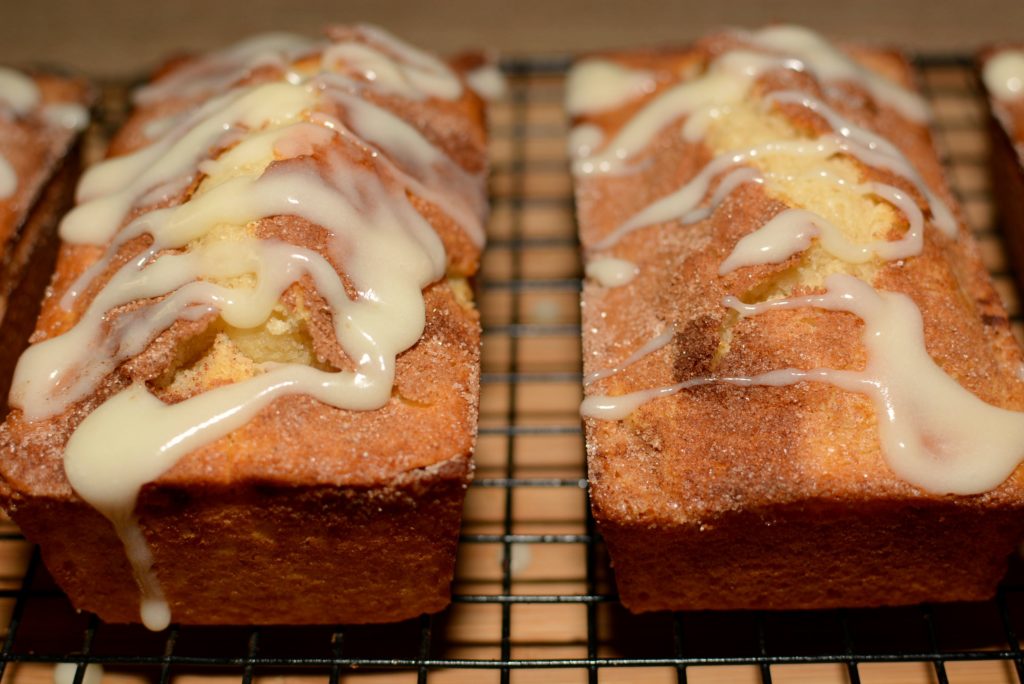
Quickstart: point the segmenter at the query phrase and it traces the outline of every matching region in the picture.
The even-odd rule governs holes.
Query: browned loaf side
[[[622,421],[585,419],[591,502],[598,527],[607,542],[621,599],[631,611],[698,609],[785,609],[886,605],[990,598],[1024,529],[1024,471],[1020,467],[997,489],[973,496],[936,495],[906,482],[891,471],[880,448],[875,409],[868,397],[826,384],[806,382],[786,387],[738,387],[717,382],[647,402]],[[684,227],[672,220],[624,236],[611,253],[639,265],[638,276],[626,286],[604,287],[590,278],[584,283],[582,328],[585,373],[611,368],[672,323],[677,331],[670,343],[622,372],[588,386],[587,394],[615,395],[666,386],[699,376],[747,376],[787,367],[862,370],[867,359],[861,340],[863,324],[854,314],[804,307],[737,319],[721,302],[729,294],[748,302],[820,292],[820,263],[800,253],[782,263],[743,268],[720,277],[717,269],[739,240],[789,205],[757,183],[746,183],[730,194],[708,218]],[[983,400],[1006,408],[1024,410],[1024,387],[1017,378],[1022,356],[963,219],[952,241],[926,221],[923,252],[916,258],[877,264],[868,273],[875,288],[909,294],[923,314],[927,352],[946,373]],[[685,141],[677,123],[664,128],[640,154],[630,175],[579,175],[575,189],[582,246],[585,251],[641,209],[690,180],[714,155],[708,141]],[[772,70],[754,82],[755,95],[799,87],[826,101],[839,113],[895,142],[915,165],[927,184],[959,217],[926,126],[908,121],[853,82],[826,90],[808,74]],[[712,38],[689,49],[601,55],[618,63],[655,74],[656,89],[627,105],[573,121],[599,126],[606,141],[651,98],[696,73],[731,43],[728,38]],[[830,131],[827,122],[799,106],[776,104],[767,108],[777,129],[808,138]],[[901,57],[889,52],[856,50],[857,60],[901,83],[912,86],[912,71]],[[904,186],[924,208],[923,197],[894,175],[851,159],[863,178]]]
[[[425,288],[426,327],[420,340],[398,357],[391,400],[379,410],[355,411],[334,408],[301,394],[277,399],[243,427],[186,455],[164,475],[142,488],[135,509],[174,622],[198,624],[374,623],[401,620],[442,609],[449,601],[463,499],[472,474],[479,391],[479,321],[466,280],[478,269],[480,250],[440,208],[409,191],[411,202],[439,233],[447,251],[448,275]],[[62,454],[70,435],[90,411],[117,392],[140,380],[167,403],[181,401],[238,377],[238,365],[256,362],[245,354],[261,342],[233,337],[225,344],[225,326],[212,314],[194,321],[178,320],[143,351],[102,380],[96,392],[58,416],[31,423],[16,409],[0,431],[0,492],[4,505],[29,539],[38,543],[47,568],[78,609],[92,611],[108,622],[138,622],[140,595],[122,545],[108,520],[74,494],[63,471]],[[404,118],[472,175],[486,174],[486,140],[483,101],[466,87],[455,100],[383,98],[377,103]],[[147,237],[123,244],[112,266],[96,277],[69,312],[60,307],[61,296],[103,251],[95,246],[64,244],[32,339],[39,342],[69,330],[117,267],[147,247]],[[300,331],[291,342],[322,369],[351,369],[353,365],[335,338],[330,309],[307,276],[287,290],[282,300],[286,320]],[[202,99],[171,95],[139,106],[109,147],[112,157],[143,147],[148,123],[200,105]],[[326,229],[292,215],[259,219],[253,233],[327,254]],[[373,168],[364,152],[335,140],[332,152],[344,154],[346,162]],[[268,64],[245,75],[246,83],[281,79],[280,68]],[[202,179],[197,180],[165,205],[185,203]],[[179,59],[157,75],[165,79],[191,62]],[[114,313],[115,318],[137,307],[131,303]]]

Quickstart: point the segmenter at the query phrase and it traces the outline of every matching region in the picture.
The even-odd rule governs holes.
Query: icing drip
[[[0,106],[9,110],[17,116],[23,116],[35,108],[40,101],[40,92],[33,79],[17,71],[0,66]]]
[[[852,82],[864,87],[876,100],[894,109],[909,120],[925,123],[930,117],[926,102],[921,96],[861,66],[816,33],[805,28],[792,25],[774,25],[755,31],[736,31],[739,37],[754,46],[768,49],[800,59],[818,79],[827,83]]]
[[[692,179],[675,192],[653,203],[629,219],[592,246],[594,250],[605,250],[615,245],[626,235],[638,229],[671,220],[677,220],[684,226],[707,218],[730,193],[745,182],[763,182],[761,175],[754,169],[748,168],[736,169],[723,179],[709,205],[705,207],[698,207],[707,194],[712,180],[725,170],[750,157],[748,153],[727,153],[712,160]]]
[[[668,326],[665,330],[641,346],[620,363],[611,368],[603,369],[587,374],[584,378],[584,386],[588,386],[597,381],[618,373],[650,354],[666,346],[674,338],[676,331],[673,326]]]
[[[695,377],[670,386],[647,388],[617,396],[593,393],[580,405],[583,416],[619,421],[647,402],[706,384],[723,383],[744,387],[793,385],[802,382],[821,382],[870,397],[877,414],[882,451],[895,474],[912,484],[937,493],[974,494],[991,490],[1008,477],[1024,457],[1024,414],[989,405],[961,386],[935,363],[926,350],[921,313],[913,301],[903,294],[879,291],[853,275],[841,272],[826,276],[824,294],[746,304],[731,296],[722,302],[740,317],[758,315],[769,310],[811,307],[851,313],[861,318],[868,363],[863,371],[784,368],[756,375],[712,375]],[[824,163],[841,154],[900,177],[925,201],[931,225],[953,240],[960,230],[955,216],[894,143],[846,118],[817,97],[798,91],[779,91],[762,97],[762,113],[777,105],[797,105],[821,117],[834,131],[813,140],[795,139],[773,140],[717,155],[680,188],[648,205],[590,247],[605,251],[636,229],[670,221],[688,224],[704,219],[737,187],[753,181],[798,207],[783,210],[740,240],[718,268],[721,276],[747,266],[782,262],[807,250],[814,240],[842,269],[871,261],[899,261],[922,253],[926,215],[913,195],[901,187],[847,177]],[[912,121],[926,121],[929,116],[920,97],[866,71],[810,32],[793,27],[775,27],[754,33],[737,33],[748,45],[781,53],[754,57],[745,49],[727,52],[710,64],[705,75],[670,89],[646,105],[597,153],[601,133],[584,132],[589,123],[576,128],[583,141],[575,145],[577,174],[629,172],[629,160],[643,151],[658,130],[684,116],[682,135],[696,142],[743,106],[752,79],[769,67],[805,70],[823,82],[854,81],[866,88],[874,98]],[[871,206],[886,202],[906,219],[907,229],[898,240],[863,239],[864,235],[882,235],[891,229],[875,226],[868,214],[869,229],[849,225],[848,214],[826,208],[844,221],[842,229],[817,213],[799,207],[802,187],[809,183],[820,189],[829,183],[842,187],[841,198],[872,198]],[[586,386],[620,372],[669,341],[659,335],[613,367],[587,374]],[[774,160],[787,157],[821,159],[820,167]],[[732,82],[718,82],[722,73],[731,73]],[[800,175],[789,175],[789,167],[801,168]]]
[[[683,115],[742,100],[757,77],[771,69],[788,68],[799,69],[802,65],[793,61],[752,52],[732,51],[712,61],[704,75],[692,81],[685,81],[657,96],[628,121],[601,150],[573,162],[573,173],[585,175],[595,173],[625,173],[630,171],[629,160],[646,146],[657,132]]]
[[[604,134],[600,127],[590,124],[584,124],[572,128],[569,133],[567,146],[570,157],[575,159],[589,156],[600,147],[604,140]]]
[[[84,130],[89,124],[89,111],[79,103],[54,103],[45,107],[42,113],[45,120],[51,125],[74,131]]]
[[[223,91],[231,87],[248,73],[263,65],[283,68],[291,63],[299,56],[316,50],[320,44],[303,36],[279,32],[256,35],[239,42],[224,50],[207,55],[175,69],[169,74],[141,88],[134,93],[134,100],[137,105],[147,105],[169,98],[192,99]]]
[[[345,83],[337,80],[334,74],[324,74],[319,77],[326,85],[328,94],[346,109],[348,121],[356,140],[371,144],[368,149],[374,152],[383,152],[390,171],[401,177],[411,191],[436,204],[460,225],[478,247],[484,244],[484,222],[487,212],[485,181],[481,176],[468,173],[406,121],[384,109],[344,91]]]
[[[745,182],[764,182],[772,174],[762,174],[753,168],[737,169],[723,179],[707,208],[697,208],[707,193],[713,179],[730,167],[743,163],[755,163],[760,156],[780,154],[826,159],[840,153],[852,155],[867,164],[881,167],[901,175],[913,184],[928,200],[935,225],[948,235],[955,236],[956,224],[953,215],[926,185],[904,155],[896,150],[894,154],[880,148],[872,149],[857,140],[834,134],[826,134],[813,141],[781,141],[765,143],[742,151],[727,152],[716,157],[702,168],[697,175],[680,188],[643,209],[592,246],[594,250],[603,250],[612,247],[626,235],[640,228],[672,220],[678,220],[685,225],[708,217],[727,195]],[[911,201],[897,188],[875,183],[863,185],[866,194],[878,195],[906,212],[913,226],[913,212],[921,213],[916,208],[910,209]],[[880,245],[876,253],[904,250],[903,245],[890,249]]]
[[[823,369],[808,372],[807,380],[828,382],[845,389],[868,394],[875,404],[881,442],[889,464],[898,476],[925,489],[939,493],[978,494],[995,488],[1009,476],[1024,455],[1024,414],[986,404],[949,377],[926,352],[922,316],[913,301],[904,294],[880,291],[849,275],[837,274],[826,279],[826,294],[746,305],[731,297],[724,302],[742,315],[755,315],[770,310],[808,306],[853,313],[864,321],[862,340],[869,356],[864,372]],[[788,370],[779,377],[780,383],[789,385]]]
[[[741,386],[784,386],[806,381],[826,383],[871,397],[879,419],[879,434],[887,461],[896,474],[910,483],[936,493],[975,494],[991,490],[1007,478],[1024,454],[1024,415],[987,404],[949,377],[931,358],[925,349],[922,318],[913,300],[899,293],[878,291],[853,276],[835,273],[826,280],[827,293],[747,305],[730,296],[724,303],[746,317],[767,311],[808,306],[852,313],[864,320],[862,339],[870,359],[862,372],[823,368],[807,370],[787,368],[752,376],[708,376],[693,378],[677,384],[614,397],[592,396],[585,398],[581,411],[585,416],[614,420],[623,418],[646,401],[709,383],[726,383]]]
[[[35,81],[29,76],[8,68],[0,67],[0,117],[9,118],[21,118],[34,114],[41,118],[47,127],[75,131],[83,130],[87,125],[89,118],[87,108],[76,102],[52,102],[40,107],[42,95]],[[8,159],[0,154],[0,201],[13,197],[18,187],[18,176]],[[62,139],[60,134],[52,130],[47,134],[56,139]]]
[[[45,420],[89,396],[122,362],[142,352],[176,321],[219,317],[230,327],[249,330],[267,324],[284,291],[302,279],[310,280],[331,311],[336,339],[356,368],[332,373],[292,362],[257,364],[257,374],[168,406],[138,381],[105,401],[82,421],[67,443],[64,460],[68,480],[78,495],[110,519],[124,546],[140,588],[142,621],[153,630],[165,628],[172,616],[152,567],[153,559],[133,508],[141,486],[158,478],[182,456],[241,427],[278,397],[301,393],[338,408],[371,411],[391,399],[396,356],[418,341],[426,324],[422,288],[444,276],[447,259],[439,236],[412,204],[407,193],[416,193],[450,215],[478,244],[483,242],[484,181],[465,171],[405,120],[356,96],[367,88],[393,93],[397,84],[382,73],[403,73],[403,93],[416,88],[415,99],[438,96],[456,76],[441,63],[371,29],[362,29],[377,45],[374,78],[368,77],[366,61],[340,63],[338,54],[319,60],[327,68],[356,69],[367,82],[332,73],[297,74],[287,60],[309,52],[309,42],[280,36],[257,39],[186,67],[198,84],[173,74],[140,95],[147,102],[181,80],[181,93],[199,95],[264,63],[284,70],[283,81],[239,86],[169,120],[149,146],[97,165],[85,175],[78,189],[79,205],[60,226],[66,240],[108,245],[105,254],[70,288],[62,303],[68,308],[96,276],[109,270],[121,247],[138,236],[150,235],[150,246],[115,270],[69,331],[29,347],[16,366],[11,399],[27,420]],[[294,215],[326,230],[326,254],[274,240],[252,238],[251,230],[262,218]],[[190,198],[181,204],[139,211],[177,196],[198,182]],[[356,294],[350,298],[334,264],[339,264]]]
[[[653,92],[656,86],[655,76],[648,71],[632,69],[604,59],[593,58],[579,62],[570,72],[567,82],[566,108],[569,114],[574,116],[599,112],[619,107],[646,94]]]
[[[995,99],[1008,100],[1024,98],[1024,50],[1002,50],[986,62],[982,74],[983,80],[988,91]]]
[[[1007,103],[1024,99],[1024,50],[1006,49],[998,52],[986,61],[982,70],[982,79],[990,97],[992,113],[1011,137],[1021,137],[1021,133],[1015,130],[1014,118],[1006,108]],[[1024,157],[1024,144],[1015,144],[1018,154]]]
[[[509,90],[508,82],[497,64],[491,61],[469,72],[466,76],[467,83],[471,89],[487,102],[496,102],[506,98]]]
[[[604,287],[617,287],[631,282],[639,272],[638,267],[632,262],[622,259],[608,257],[595,259],[587,263],[585,270],[586,276],[594,280]]]
[[[74,243],[103,244],[111,240],[136,200],[148,193],[170,197],[183,190],[194,180],[193,170],[203,156],[230,139],[231,134],[238,135],[237,127],[256,128],[268,122],[279,126],[296,120],[315,103],[312,88],[285,83],[271,83],[227,93],[208,102],[155,142],[132,153],[108,160],[93,167],[84,174],[76,191],[77,206],[61,221],[60,235],[63,240]],[[150,195],[150,201],[158,198]]]
[[[862,193],[877,195],[897,206],[907,216],[910,226],[903,238],[893,241],[876,241],[866,244],[855,244],[846,237],[843,232],[819,215],[802,209],[789,209],[783,211],[757,230],[743,237],[719,268],[719,274],[724,275],[742,267],[760,264],[779,263],[807,249],[813,238],[817,237],[823,249],[833,256],[847,263],[855,264],[867,262],[871,259],[895,260],[918,255],[923,247],[923,216],[916,204],[896,187],[870,182],[861,188]]]
[[[817,98],[797,91],[778,91],[768,95],[765,101],[798,104],[823,117],[838,135],[850,140],[852,145],[848,151],[867,165],[883,168],[903,177],[915,187],[927,200],[934,225],[951,238],[956,235],[957,223],[949,208],[936,195],[924,181],[917,170],[899,149],[885,138],[854,123]]]
[[[920,96],[861,67],[813,33],[797,27],[779,26],[753,33],[740,31],[739,36],[754,47],[776,51],[778,55],[749,50],[731,50],[713,60],[703,75],[695,79],[685,81],[656,97],[631,118],[601,151],[576,160],[572,170],[577,174],[630,172],[629,160],[647,145],[665,126],[686,115],[692,115],[684,128],[684,136],[690,140],[701,139],[709,122],[719,116],[723,110],[747,97],[752,84],[766,72],[779,69],[809,71],[825,82],[849,81],[861,85],[877,99],[915,121],[927,121],[927,108]],[[615,102],[606,92],[617,90],[598,85],[584,73],[574,90],[570,76],[569,108],[572,114],[573,101],[586,102],[588,95],[581,86],[589,84],[594,91],[588,96]],[[589,69],[586,61],[579,68]]]
[[[441,61],[434,56],[401,42],[380,28],[362,24],[357,31],[369,39],[370,44],[351,41],[337,42],[324,49],[321,59],[321,67],[325,70],[337,70],[354,75],[372,84],[378,90],[414,100],[430,97],[452,100],[462,96],[462,85],[458,77]]]
[[[1024,96],[1024,50],[1003,50],[986,62],[981,75],[985,82],[985,86],[992,95],[998,99],[1018,99]]]
[[[35,108],[39,101],[40,95],[38,88],[33,80],[20,72],[8,68],[0,67],[0,115],[14,116],[18,117],[23,116]],[[18,186],[18,176],[11,164],[4,156],[0,154],[0,202],[14,195]]]
[[[18,177],[10,163],[0,154],[0,201],[12,196],[17,189],[18,181]]]

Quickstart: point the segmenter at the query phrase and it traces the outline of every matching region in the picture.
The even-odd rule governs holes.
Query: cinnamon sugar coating
[[[463,500],[471,477],[479,392],[479,318],[462,280],[476,272],[481,249],[441,208],[409,192],[410,201],[439,234],[446,250],[448,275],[423,290],[427,324],[419,341],[398,356],[391,399],[374,412],[337,409],[301,394],[279,398],[241,428],[190,453],[139,493],[135,511],[154,560],[154,570],[176,622],[195,624],[292,624],[389,622],[438,611],[448,604]],[[63,469],[63,450],[70,436],[88,414],[112,395],[141,380],[166,403],[178,402],[251,371],[236,364],[247,340],[211,314],[195,320],[181,319],[100,382],[93,394],[54,417],[30,423],[15,409],[0,430],[0,498],[28,537],[39,544],[45,564],[77,608],[93,611],[109,622],[139,622],[139,593],[122,544],[108,520],[73,493]],[[376,103],[402,117],[470,174],[482,179],[487,170],[483,102],[466,88],[456,100],[383,98]],[[149,247],[149,235],[123,243],[109,267],[95,278],[67,311],[59,302],[77,278],[102,256],[103,247],[64,244],[32,339],[38,342],[70,330],[118,267]],[[307,276],[287,289],[279,305],[281,320],[300,328],[293,345],[319,368],[344,370],[354,367],[336,338],[330,309]],[[271,216],[249,227],[256,238],[286,242],[319,253],[334,266],[353,297],[353,287],[329,246],[326,228],[294,216]],[[170,97],[141,105],[111,144],[110,156],[129,153],[147,144],[147,126],[197,105],[200,100]],[[335,137],[332,152],[348,163],[372,169],[366,151]],[[135,210],[125,221],[158,206],[173,206],[186,201],[199,184],[198,180],[175,196]],[[281,78],[277,67],[261,67],[245,76],[246,84]],[[273,164],[323,164],[320,152]],[[144,303],[133,301],[109,314],[112,324]],[[190,62],[179,59],[160,72],[164,77]],[[222,344],[235,354],[217,356]]]
[[[595,518],[607,543],[623,603],[633,611],[700,609],[783,609],[908,604],[926,601],[976,600],[991,597],[1017,542],[1024,534],[1024,468],[993,491],[974,496],[936,495],[907,483],[890,471],[880,447],[875,410],[870,398],[823,383],[744,387],[712,383],[646,402],[621,421],[585,418],[591,501]],[[762,184],[746,183],[731,193],[708,218],[686,226],[672,220],[629,233],[607,253],[636,263],[640,274],[626,286],[610,288],[589,281],[584,284],[582,317],[584,373],[610,368],[671,325],[677,332],[672,342],[622,372],[588,386],[587,394],[616,396],[710,375],[749,376],[782,368],[863,370],[868,358],[861,341],[862,321],[853,314],[807,307],[773,311],[738,320],[721,302],[729,294],[748,302],[824,291],[803,252],[781,263],[745,267],[720,277],[718,267],[741,239],[790,205],[767,192]],[[794,88],[811,93],[857,124],[884,135],[905,153],[934,193],[955,211],[960,223],[956,239],[949,239],[926,220],[923,253],[910,259],[874,264],[868,272],[876,289],[908,294],[922,311],[927,352],[946,373],[984,401],[1013,410],[1024,410],[1024,386],[1017,374],[1022,360],[1005,313],[945,181],[927,127],[907,120],[852,82],[826,89],[805,73],[769,71],[753,84],[758,95]],[[621,175],[578,175],[575,189],[581,241],[585,251],[631,216],[695,176],[716,154],[704,139],[692,143],[679,134],[682,119],[662,129],[635,159],[634,172]],[[688,50],[601,55],[607,59],[654,74],[659,88],[641,100],[573,122],[599,126],[606,141],[650,99],[700,70],[707,61],[735,44],[728,36],[709,39]],[[909,66],[897,53],[854,50],[855,59],[905,85],[913,84]],[[831,130],[824,119],[794,105],[772,106],[793,130],[811,137]],[[926,210],[925,198],[906,180],[852,159],[863,179],[898,186]]]

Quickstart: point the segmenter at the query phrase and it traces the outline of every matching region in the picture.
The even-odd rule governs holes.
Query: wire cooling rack
[[[566,60],[507,61],[511,97],[493,110],[493,213],[479,296],[484,325],[483,386],[476,479],[468,494],[452,607],[437,615],[389,626],[199,628],[178,626],[157,635],[138,627],[105,625],[89,615],[76,614],[48,577],[35,550],[8,524],[0,532],[0,624],[6,624],[0,649],[0,684],[34,683],[91,684],[102,668],[103,682],[197,684],[210,681],[425,682],[901,682],[1024,682],[1024,661],[1016,633],[1024,627],[1024,586],[1015,567],[993,602],[889,609],[756,613],[687,613],[632,616],[617,603],[606,554],[588,513],[582,436],[576,409],[581,398],[578,299],[580,271],[565,154],[566,120],[561,106]],[[918,58],[922,87],[935,108],[937,143],[1020,337],[1018,302],[993,216],[988,187],[984,109],[967,57]],[[109,132],[124,118],[126,88],[115,84],[105,89],[104,107],[86,147],[95,158]]]

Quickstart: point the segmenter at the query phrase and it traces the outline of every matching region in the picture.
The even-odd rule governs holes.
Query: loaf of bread
[[[15,361],[28,342],[57,253],[56,223],[72,201],[74,185],[80,165],[77,141],[88,120],[88,107],[92,99],[91,89],[85,81],[46,73],[27,74],[0,66],[0,249],[3,255],[0,268],[0,345],[5,352],[0,359],[0,406],[6,414],[6,401]]]
[[[142,622],[156,630],[170,623],[362,623],[395,621],[439,610],[448,603],[464,495],[472,472],[479,389],[479,324],[468,282],[479,262],[486,209],[484,105],[456,69],[372,26],[331,28],[324,41],[279,34],[262,35],[201,58],[177,60],[135,95],[136,111],[111,144],[108,160],[88,170],[77,189],[78,206],[61,221],[62,248],[31,346],[19,361],[11,392],[12,412],[0,432],[2,502],[29,539],[39,543],[45,564],[75,605],[111,622]]]
[[[877,50],[839,50],[809,30],[783,24],[756,31],[724,31],[685,49],[597,55],[577,62],[569,77],[567,107],[574,118],[571,139],[580,237],[587,259],[582,321],[586,397],[583,404],[593,513],[608,546],[622,602],[633,611],[693,609],[797,609],[982,599],[992,595],[1024,526],[1024,368],[1006,316],[943,176],[929,133],[929,111],[912,87],[913,73],[899,54]]]
[[[991,176],[993,197],[999,216],[1012,267],[1018,283],[1024,292],[1024,46],[987,49],[978,58],[980,81],[987,98],[989,116],[988,125],[991,143]]]

